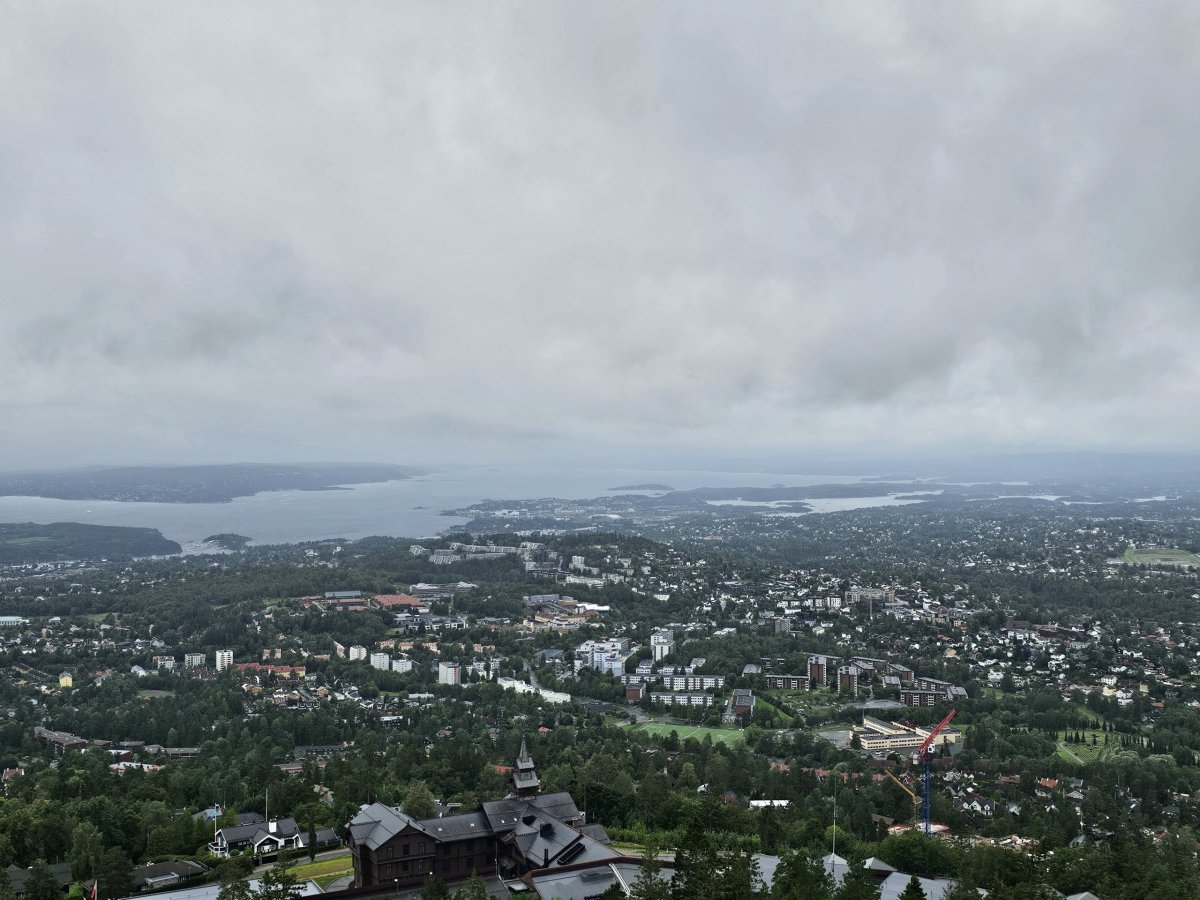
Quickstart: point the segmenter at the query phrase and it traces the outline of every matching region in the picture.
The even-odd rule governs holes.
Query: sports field
[[[1139,550],[1129,546],[1125,554],[1125,561],[1132,564],[1141,565],[1164,566],[1177,566],[1181,567],[1200,566],[1200,556],[1185,550],[1171,549],[1145,549]]]
[[[701,742],[707,734],[714,743],[720,742],[730,745],[736,745],[744,742],[744,734],[739,730],[711,728],[686,725],[675,725],[656,723],[644,723],[631,727],[649,734],[667,736],[673,731],[677,733],[681,742],[691,737]]]

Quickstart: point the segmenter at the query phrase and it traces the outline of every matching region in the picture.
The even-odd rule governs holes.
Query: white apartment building
[[[575,669],[577,673],[584,668],[593,668],[605,673],[614,675],[619,677],[624,674],[627,660],[636,653],[637,648],[631,649],[629,639],[622,638],[603,641],[588,640],[579,645],[575,652]]]
[[[438,680],[439,684],[450,685],[461,685],[461,667],[459,663],[455,662],[446,662],[442,661],[438,663]]]
[[[672,630],[660,630],[654,632],[651,637],[651,646],[653,661],[658,662],[673,652],[676,646]]]
[[[215,655],[216,663],[216,671],[221,672],[230,667],[233,663],[234,654],[232,650],[218,650]]]
[[[371,652],[369,659],[370,665],[375,669],[383,671],[389,671],[391,661],[388,653],[378,652]]]

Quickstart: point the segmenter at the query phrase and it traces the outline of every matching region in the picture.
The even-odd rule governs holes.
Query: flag
[[[93,881],[93,885],[91,893],[91,900],[97,900],[98,894],[98,879]]]

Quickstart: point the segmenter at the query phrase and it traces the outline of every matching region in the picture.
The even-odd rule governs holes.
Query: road
[[[525,671],[528,675],[532,686],[535,690],[540,690],[540,683],[536,674],[527,659],[522,658],[522,663]]]

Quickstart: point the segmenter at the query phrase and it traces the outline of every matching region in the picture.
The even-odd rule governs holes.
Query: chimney
[[[549,858],[548,849],[544,849],[543,868],[547,868],[549,864]]]

